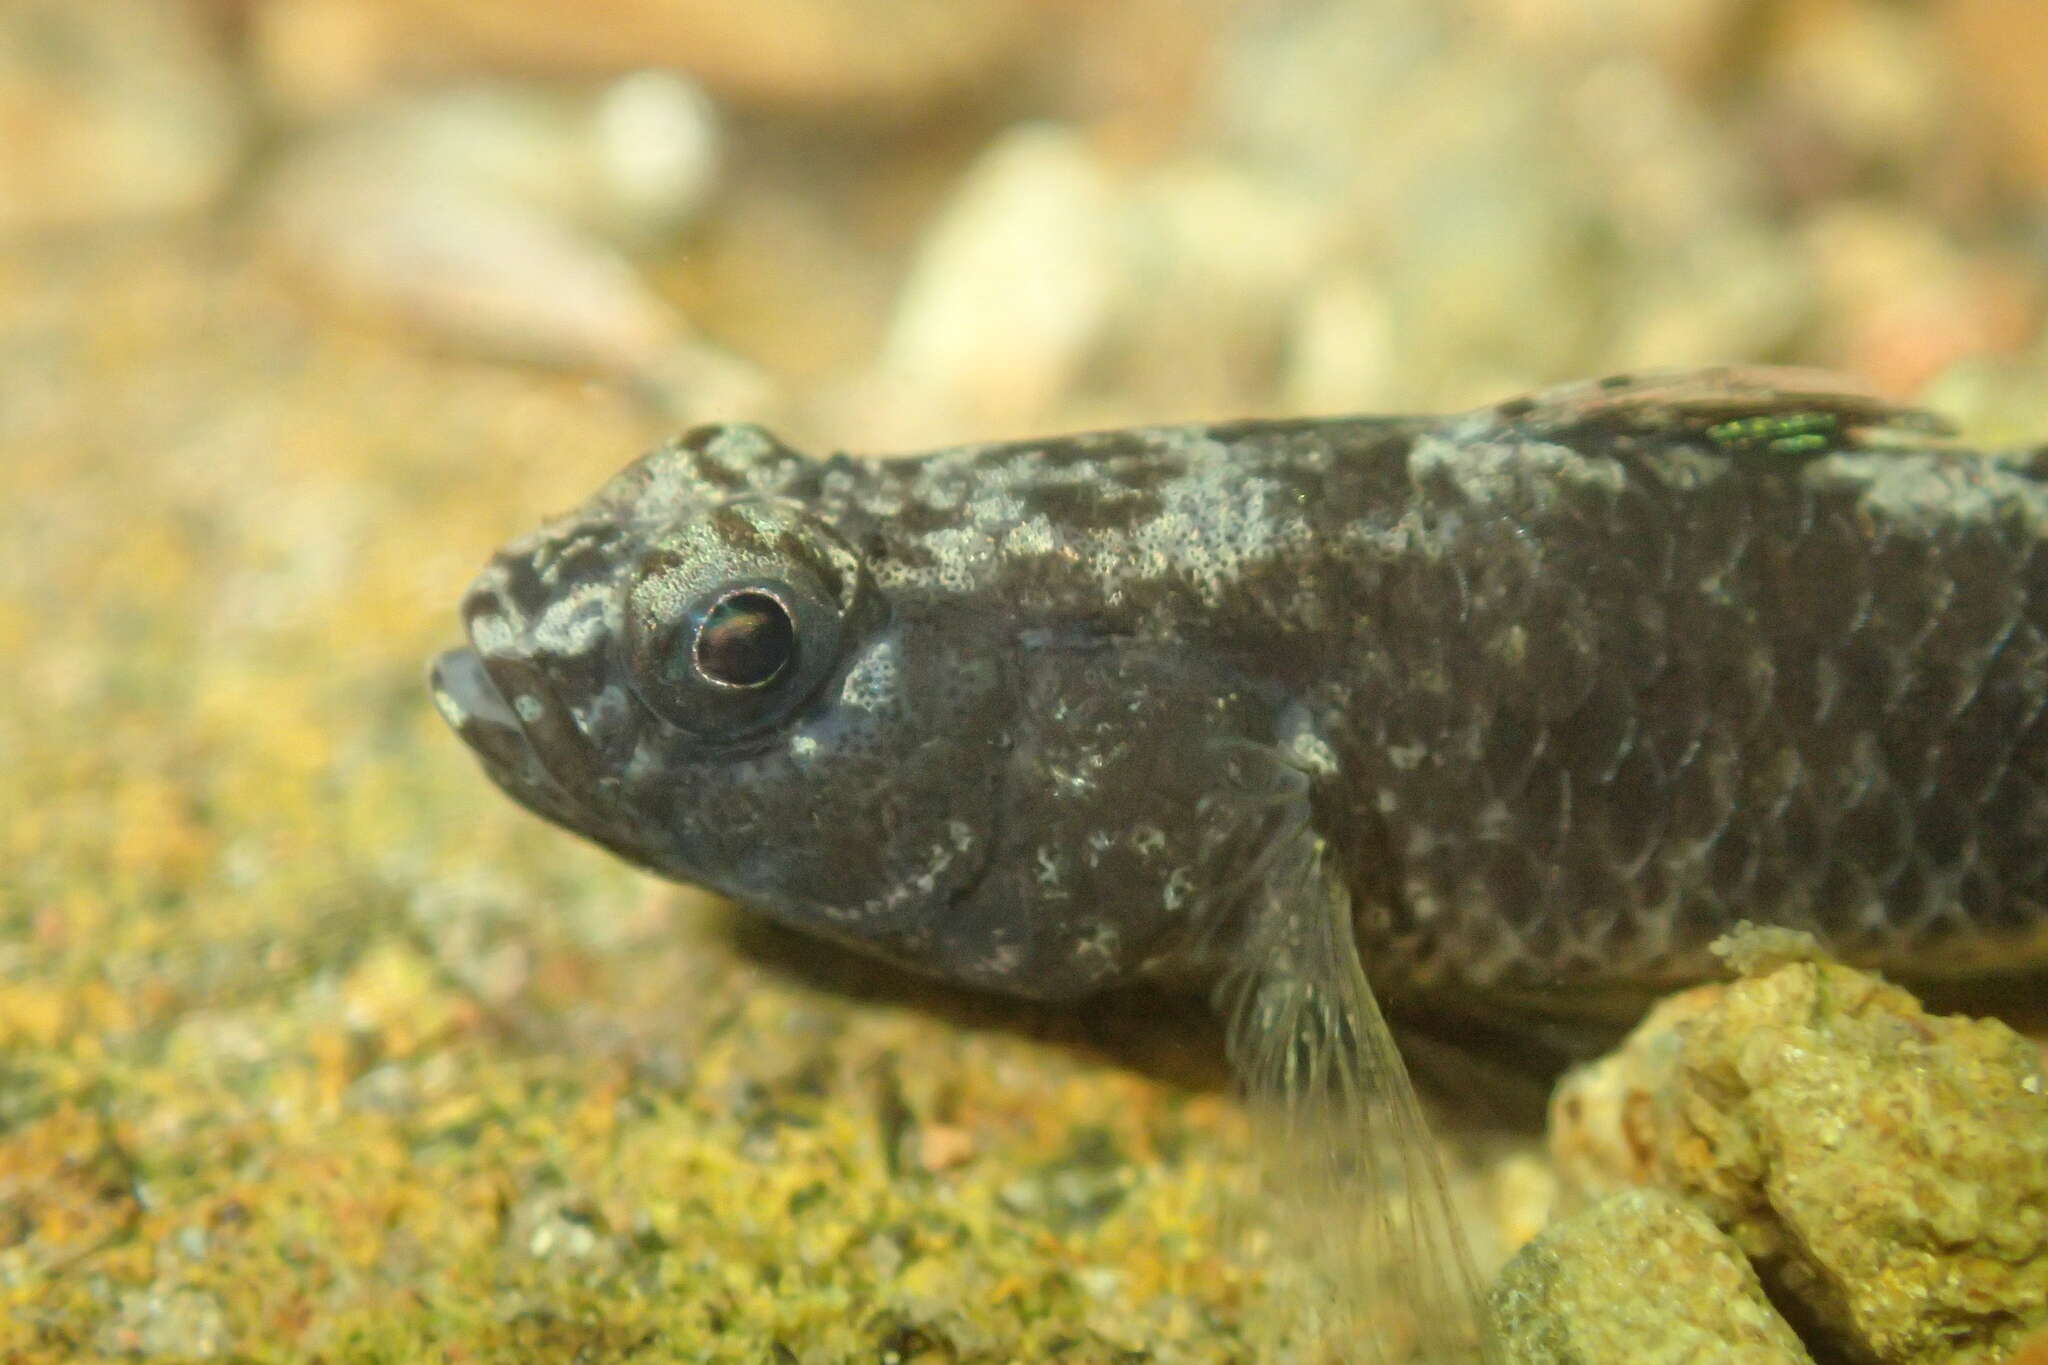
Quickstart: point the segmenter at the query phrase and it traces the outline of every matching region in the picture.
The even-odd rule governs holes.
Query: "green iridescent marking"
[[[1822,412],[1796,412],[1735,419],[1708,428],[1707,435],[1715,444],[1732,453],[1765,453],[1775,455],[1801,455],[1817,453],[1827,449],[1840,436],[1841,424],[1838,415]]]

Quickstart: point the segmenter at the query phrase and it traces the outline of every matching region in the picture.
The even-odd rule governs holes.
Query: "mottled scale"
[[[1799,924],[1902,976],[1947,973],[1956,961],[2038,963],[2042,747],[2035,732],[2044,694],[2040,540],[2046,503],[2032,473],[1989,456],[1876,433],[1810,458],[1719,461],[1704,444],[1631,444],[1625,432],[1598,432],[1643,497],[1625,501],[1597,478],[1578,481],[1591,514],[1570,519],[1578,542],[1560,555],[1496,548],[1515,541],[1497,526],[1459,538],[1460,551],[1489,557],[1472,575],[1492,581],[1552,559],[1669,564],[1646,611],[1637,574],[1626,591],[1601,591],[1602,574],[1584,568],[1573,581],[1594,587],[1590,604],[1558,618],[1567,644],[1584,616],[1632,624],[1599,639],[1604,676],[1586,691],[1586,706],[1554,719],[1547,703],[1577,677],[1568,667],[1548,692],[1532,692],[1509,661],[1465,672],[1465,684],[1491,697],[1474,722],[1570,765],[1580,837],[1556,840],[1550,786],[1519,798],[1529,840],[1560,858],[1637,874],[1657,854],[1669,903],[1637,897],[1634,912],[1669,915],[1669,930],[1603,962],[1566,961],[1550,922],[1559,910],[1544,897],[1459,902],[1468,914],[1526,923],[1525,954],[1489,981],[1460,964],[1454,943],[1406,944],[1443,977],[1540,992],[1568,979],[1682,978],[1699,970],[1705,941],[1741,915]],[[1483,773],[1440,764],[1416,820],[1456,825],[1461,791],[1498,790],[1499,762]],[[1459,840],[1438,837],[1414,891],[1436,900],[1431,883],[1458,884]],[[1454,528],[1471,501],[1438,479],[1432,518]],[[1515,532],[1540,536],[1566,519],[1524,499]],[[1895,915],[1882,900],[1914,853],[1920,864]],[[1547,438],[1540,405],[1510,437],[1526,448]],[[1630,896],[1612,891],[1577,911],[1590,924]],[[1583,458],[1601,449],[1583,430],[1571,446]],[[1646,654],[1659,664],[1647,677],[1633,664]]]

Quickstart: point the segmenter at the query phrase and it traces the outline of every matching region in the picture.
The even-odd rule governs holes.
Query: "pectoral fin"
[[[1241,902],[1243,935],[1217,999],[1228,1020],[1231,1059],[1259,1123],[1269,1184],[1266,1220],[1304,1253],[1331,1306],[1330,1337],[1346,1359],[1388,1365],[1410,1361],[1464,1365],[1493,1359],[1480,1295],[1437,1152],[1403,1062],[1362,969],[1354,938],[1350,896],[1310,818],[1308,798],[1298,782],[1254,781],[1242,801],[1263,805],[1275,831]]]

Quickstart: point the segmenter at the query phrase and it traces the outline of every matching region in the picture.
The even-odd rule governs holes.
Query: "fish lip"
[[[429,683],[435,706],[450,728],[467,739],[470,727],[512,732],[525,739],[516,714],[493,683],[478,651],[465,645],[444,651],[433,662],[429,671]]]
[[[549,767],[526,727],[497,684],[479,650],[459,646],[440,653],[429,669],[429,686],[437,711],[473,754],[489,778],[520,803],[557,822],[573,827],[574,801]]]

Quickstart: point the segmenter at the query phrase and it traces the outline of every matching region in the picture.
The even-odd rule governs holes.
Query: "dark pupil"
[[[793,625],[783,605],[773,597],[761,592],[744,591],[731,594],[717,603],[707,615],[697,635],[694,656],[699,672],[713,682],[734,687],[756,687],[771,681],[787,666],[796,643]]]

